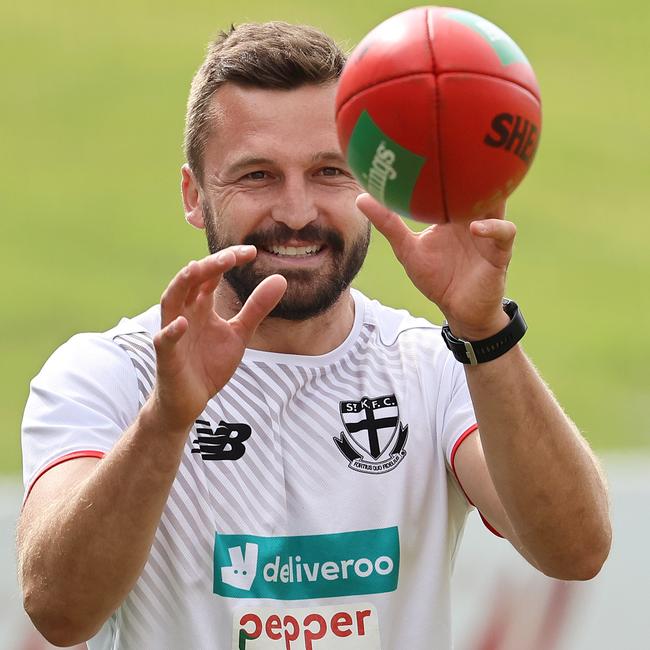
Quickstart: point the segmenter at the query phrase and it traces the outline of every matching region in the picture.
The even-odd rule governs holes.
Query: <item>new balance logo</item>
[[[251,426],[241,423],[228,423],[221,420],[214,431],[211,427],[210,422],[202,420],[196,420],[196,426],[197,437],[193,442],[194,446],[192,453],[200,453],[203,460],[238,460],[245,454],[246,448],[243,443],[251,436]]]
[[[258,550],[258,545],[254,543],[245,543],[245,556],[242,552],[242,546],[230,547],[228,551],[231,565],[226,567],[221,567],[221,578],[222,582],[236,588],[244,590],[250,590],[257,573]]]

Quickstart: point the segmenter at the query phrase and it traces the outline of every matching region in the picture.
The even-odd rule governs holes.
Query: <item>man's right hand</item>
[[[192,261],[179,272],[166,289],[161,298],[161,330],[153,337],[157,356],[157,380],[149,402],[170,429],[187,430],[204,409],[207,403],[230,379],[242,359],[247,344],[260,324],[280,301],[286,289],[286,281],[281,275],[273,275],[263,280],[255,289],[237,315],[228,320],[221,317],[214,309],[214,293],[222,279],[223,274],[235,266],[251,262],[256,256],[255,246],[238,245],[230,247],[197,261]]]

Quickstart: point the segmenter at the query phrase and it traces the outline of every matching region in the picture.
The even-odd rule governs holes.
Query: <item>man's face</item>
[[[225,277],[242,304],[262,279],[274,273],[282,274],[288,281],[287,291],[271,316],[301,321],[324,311],[333,305],[358,272],[366,255],[370,233],[368,220],[356,209],[354,201],[360,190],[341,153],[336,134],[334,111],[335,85],[306,86],[290,91],[253,89],[227,84],[216,92],[213,101],[215,115],[205,154],[203,186],[200,196],[203,221],[211,253],[237,243],[255,244],[259,252],[253,263],[229,272]]]

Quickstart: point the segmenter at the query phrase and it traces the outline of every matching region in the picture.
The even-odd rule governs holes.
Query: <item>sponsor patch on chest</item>
[[[372,605],[365,603],[346,603],[341,605],[300,608],[243,608],[236,611],[233,617],[233,627],[232,650],[381,650],[378,620],[376,609]]]
[[[305,536],[264,537],[249,535],[232,535],[216,534],[214,550],[214,594],[232,598],[266,598],[278,600],[302,600],[389,592],[397,589],[400,560],[399,536],[397,527]]]

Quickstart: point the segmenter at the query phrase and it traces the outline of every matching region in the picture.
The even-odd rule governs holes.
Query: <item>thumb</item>
[[[498,249],[508,252],[512,250],[513,244],[516,234],[516,227],[514,223],[501,218],[489,218],[470,222],[470,233],[476,237],[492,240]]]
[[[231,325],[239,334],[246,345],[256,329],[277,305],[287,289],[287,281],[282,275],[274,274],[266,278],[257,286],[241,308],[240,312],[229,321]]]

